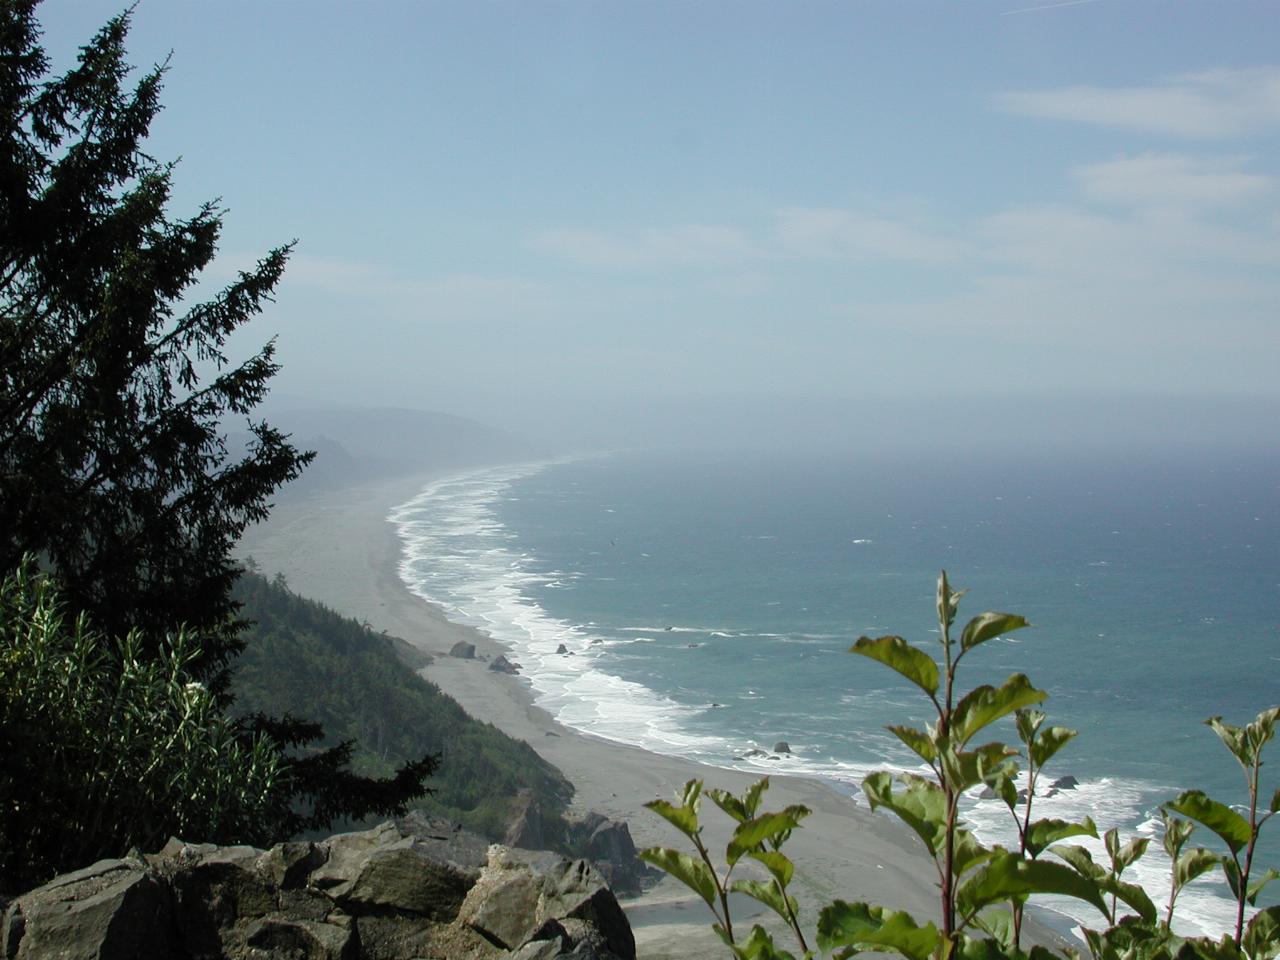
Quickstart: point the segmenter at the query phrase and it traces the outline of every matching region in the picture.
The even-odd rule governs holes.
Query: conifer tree
[[[230,553],[247,524],[266,518],[273,492],[298,475],[312,457],[254,414],[277,370],[271,341],[243,363],[230,363],[225,348],[231,334],[262,311],[281,276],[292,245],[276,248],[211,299],[189,302],[197,281],[214,257],[224,211],[209,202],[184,219],[168,213],[174,165],[155,161],[143,147],[158,110],[164,64],[131,81],[125,50],[129,12],[111,19],[81,50],[74,68],[51,77],[32,0],[0,0],[0,577],[32,559],[54,578],[70,615],[85,616],[99,638],[130,638],[130,658],[161,659],[179,630],[188,643],[184,666],[190,681],[210,690],[220,711],[229,709],[228,667],[245,642],[231,591],[239,570]],[[236,721],[233,728],[243,744],[268,744],[281,762],[268,817],[258,816],[256,839],[326,827],[335,819],[402,812],[437,764],[432,756],[406,764],[391,779],[364,779],[346,769],[351,743],[318,752],[305,749],[323,734],[313,722],[257,715]],[[226,437],[232,426],[245,428],[251,440],[234,453]],[[0,764],[0,792],[29,789]],[[32,732],[20,725],[0,730],[0,741]],[[110,830],[102,830],[96,856],[109,855]],[[238,841],[237,830],[192,839]],[[234,810],[225,822],[244,823]]]
[[[271,341],[245,363],[229,364],[224,348],[230,334],[262,311],[282,273],[290,247],[277,248],[211,299],[193,304],[183,300],[214,256],[223,212],[211,202],[183,220],[166,213],[174,165],[157,162],[143,150],[149,126],[159,110],[163,64],[130,86],[124,46],[130,15],[114,17],[81,51],[76,67],[50,79],[31,0],[3,0],[0,16],[0,394],[0,570],[13,570],[27,552],[56,572],[67,600],[108,636],[138,629],[151,643],[181,624],[203,637],[199,673],[212,679],[240,649],[230,590],[237,571],[229,552],[247,524],[265,518],[272,492],[299,473],[312,454],[299,452],[277,429],[251,418],[277,368]],[[224,430],[246,429],[252,440],[242,454],[229,451]]]

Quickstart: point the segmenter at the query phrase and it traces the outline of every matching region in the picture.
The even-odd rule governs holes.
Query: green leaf
[[[1215,941],[1207,937],[1185,938],[1177,954],[1178,960],[1246,960],[1231,936],[1224,934],[1219,940]]]
[[[1023,709],[1016,712],[1015,720],[1019,738],[1023,743],[1031,743],[1034,739],[1036,733],[1045,720],[1045,715],[1042,711],[1030,709]]]
[[[1240,763],[1246,767],[1251,767],[1253,759],[1249,742],[1244,730],[1239,727],[1222,723],[1219,716],[1208,718],[1205,722],[1218,736]]]
[[[1073,897],[1095,905],[1106,918],[1109,911],[1098,884],[1065,865],[1050,861],[1026,860],[1014,854],[1006,853],[996,857],[961,883],[956,892],[957,904],[966,915],[995,903],[1036,894],[1055,894]]]
[[[748,856],[764,865],[770,873],[784,888],[789,885],[793,875],[794,866],[791,860],[781,852],[771,850],[769,851],[751,851]]]
[[[998,769],[986,782],[989,786],[1005,804],[1012,813],[1017,806],[1018,802],[1017,788],[1012,776]]]
[[[1249,904],[1256,906],[1258,896],[1268,883],[1275,879],[1280,878],[1280,872],[1272,868],[1268,868],[1262,876],[1250,882],[1248,888],[1246,900]]]
[[[989,743],[970,751],[958,752],[948,748],[942,755],[944,771],[953,790],[962,792],[997,775],[1002,771],[1010,777],[1017,768],[1007,762],[1010,757],[1018,755],[1016,751],[1000,743]]]
[[[1063,746],[1077,735],[1077,731],[1068,728],[1055,726],[1044,730],[1034,739],[1029,750],[1029,757],[1033,765],[1038,768],[1042,768]]]
[[[896,736],[927,763],[932,763],[938,756],[937,747],[932,738],[924,732],[912,727],[892,725],[886,728]]]
[[[996,939],[984,938],[979,939],[961,935],[958,946],[947,960],[1011,960],[1011,958],[1019,957],[1019,953],[1006,949]]]
[[[1171,815],[1167,809],[1161,808],[1161,816],[1164,828],[1162,839],[1163,848],[1170,859],[1176,859],[1181,849],[1194,830],[1194,824],[1188,821],[1177,818]]]
[[[820,951],[827,952],[835,948],[847,946],[895,951],[911,960],[927,960],[938,946],[940,938],[937,928],[930,922],[921,928],[909,914],[863,903],[852,903],[836,900],[822,910],[819,918],[817,939]]]
[[[1256,755],[1274,736],[1276,722],[1280,715],[1280,706],[1261,711],[1258,715],[1245,729],[1247,737]]]
[[[707,789],[706,793],[720,809],[736,821],[740,823],[754,817],[762,796],[769,786],[769,778],[766,776],[752,783],[740,799],[728,791],[720,789]]]
[[[1007,950],[1013,945],[1014,919],[1012,911],[1007,909],[996,909],[983,912],[974,919],[974,925],[987,934]],[[968,951],[962,948],[960,956],[969,957]]]
[[[959,876],[981,863],[988,860],[999,852],[999,848],[993,849],[983,847],[969,830],[962,828],[956,828],[953,843],[953,875]]]
[[[1178,858],[1175,870],[1176,881],[1179,887],[1184,885],[1220,865],[1223,858],[1213,851],[1201,847],[1197,847],[1187,851]]]
[[[1260,910],[1250,921],[1242,938],[1242,947],[1252,960],[1270,960],[1280,954],[1280,905]]]
[[[668,848],[649,847],[637,852],[640,859],[663,870],[682,882],[701,897],[708,905],[713,907],[717,896],[718,888],[714,875],[706,863],[687,854]]]
[[[1033,858],[1037,857],[1051,844],[1074,836],[1088,836],[1097,838],[1096,826],[1090,817],[1085,817],[1083,823],[1076,823],[1055,819],[1044,819],[1033,822],[1027,832],[1027,848]]]
[[[1104,892],[1115,896],[1135,911],[1141,919],[1147,922],[1154,922],[1156,918],[1156,908],[1146,892],[1140,885],[1121,882],[1115,875],[1108,875],[1100,881],[1099,885]]]
[[[1221,863],[1226,881],[1234,899],[1238,901],[1241,895],[1241,879],[1239,869],[1235,861],[1228,857],[1223,857]]]
[[[681,805],[695,810],[696,811],[699,797],[703,787],[703,783],[700,779],[694,778],[686,782],[682,790],[681,799]]]
[[[676,806],[669,802],[660,799],[646,802],[644,806],[661,816],[687,837],[692,840],[700,831],[696,809],[689,806]]]
[[[944,569],[940,574],[937,584],[936,605],[939,622],[949,627],[954,621],[958,607],[958,603],[965,591],[951,591],[946,573]]]
[[[788,912],[788,907],[794,912],[799,912],[794,898],[784,898],[784,894],[773,881],[764,881],[745,879],[734,880],[730,887],[730,891],[742,893],[769,907],[783,919],[789,922],[790,916]]]
[[[946,797],[936,783],[909,775],[902,775],[903,790],[893,791],[894,777],[886,771],[878,771],[865,778],[862,787],[873,811],[879,807],[885,807],[893,812],[920,836],[932,854],[939,849],[946,822]]]
[[[766,814],[740,824],[736,829],[726,849],[726,859],[731,867],[747,852],[758,849],[765,840],[773,839],[782,834],[789,834],[800,822],[811,813],[810,809],[802,805],[793,805],[778,813]]]
[[[1140,837],[1131,838],[1126,844],[1120,846],[1118,830],[1114,828],[1104,834],[1104,840],[1114,871],[1118,874],[1144,855],[1150,842],[1150,838]]]
[[[1269,805],[1269,812],[1273,813],[1280,812],[1280,789],[1277,789],[1274,794]]]
[[[741,799],[728,791],[720,789],[709,789],[705,792],[719,808],[737,822],[741,823],[754,817],[762,795],[769,787],[769,779],[766,775],[749,786]]]
[[[960,641],[962,650],[966,651],[986,641],[1028,626],[1029,622],[1021,616],[1012,614],[995,612],[984,612],[970,620],[963,629]]]
[[[757,924],[753,926],[746,942],[737,946],[730,945],[735,957],[739,960],[796,960],[792,954],[777,947],[774,943],[771,936],[764,928]]]
[[[1220,837],[1233,853],[1237,853],[1248,844],[1252,834],[1248,821],[1227,806],[1210,798],[1200,790],[1191,790],[1183,793],[1165,806],[1174,811],[1201,823]]]
[[[880,662],[893,669],[919,687],[932,697],[937,692],[939,679],[937,665],[933,658],[898,636],[888,636],[872,639],[864,636],[859,638],[849,651]]]
[[[743,801],[727,790],[715,788],[707,788],[704,793],[714,802],[716,806],[733,819],[740,823],[750,818]]]
[[[976,688],[966,695],[956,707],[952,717],[951,732],[952,741],[961,747],[977,732],[996,720],[1020,708],[1043,701],[1048,694],[1033,687],[1024,674],[1013,674],[998,688],[985,685]]]

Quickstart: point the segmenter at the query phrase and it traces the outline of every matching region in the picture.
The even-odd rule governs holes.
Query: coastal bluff
[[[336,835],[323,840],[286,842],[264,851],[246,846],[220,847],[171,839],[159,853],[107,860],[59,877],[4,904],[0,928],[0,959],[29,960],[42,957],[150,960],[231,958],[235,960],[549,960],[635,960],[633,931],[610,889],[589,862],[495,845],[448,822],[412,814],[364,831]]]

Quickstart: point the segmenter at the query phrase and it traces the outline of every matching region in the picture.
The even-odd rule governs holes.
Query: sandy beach
[[[283,573],[293,590],[408,641],[436,658],[422,673],[461,703],[469,713],[530,744],[575,784],[575,811],[595,810],[627,821],[638,846],[665,845],[683,849],[683,836],[642,806],[647,800],[671,797],[689,778],[703,778],[706,784],[740,792],[757,778],[751,775],[662,756],[576,732],[561,725],[535,705],[526,680],[488,670],[484,661],[450,658],[446,653],[459,639],[474,642],[480,652],[491,657],[509,650],[479,631],[449,622],[440,611],[411,593],[398,577],[399,541],[386,516],[392,507],[413,497],[430,478],[417,477],[310,495],[279,504],[268,522],[246,533],[240,553],[253,557],[265,574]],[[798,866],[793,888],[802,905],[802,922],[807,933],[816,928],[817,908],[833,899],[866,900],[931,918],[936,910],[933,868],[912,836],[899,823],[855,805],[819,781],[775,776],[765,800],[765,810],[801,802],[814,811],[785,847]],[[667,878],[642,896],[623,902],[636,934],[639,956],[656,959],[725,956],[728,952],[709,930],[710,916],[703,902],[674,880]],[[725,817],[708,801],[702,809],[710,849],[722,853],[728,834]],[[735,925],[747,929],[763,910],[751,900],[735,903]],[[778,943],[794,950],[789,936]]]

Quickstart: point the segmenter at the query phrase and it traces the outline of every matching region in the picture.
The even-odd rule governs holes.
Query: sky
[[[1102,0],[794,0],[420,2],[308,0],[140,0],[132,16],[131,61],[143,69],[173,54],[149,147],[155,157],[176,160],[174,214],[217,196],[227,210],[220,256],[207,280],[220,285],[275,244],[298,240],[275,304],[240,335],[245,350],[278,336],[280,401],[420,407],[473,417],[522,432],[606,442],[670,429],[793,432],[914,409],[939,421],[958,410],[1043,431],[1050,408],[1060,435],[1105,431],[1120,439],[1164,416],[1164,428],[1267,438],[1280,401],[1280,11],[1273,2]],[[56,70],[121,5],[97,0],[46,0],[39,13]]]

